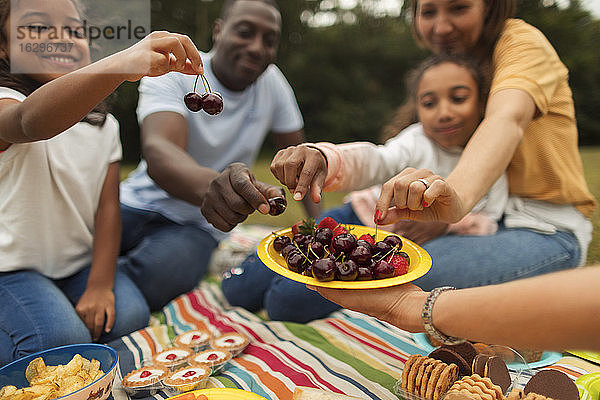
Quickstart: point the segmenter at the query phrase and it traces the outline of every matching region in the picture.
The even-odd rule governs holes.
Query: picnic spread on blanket
[[[373,318],[353,311],[343,310],[333,313],[330,317],[305,324],[263,320],[260,316],[239,308],[229,306],[221,293],[218,283],[203,282],[197,289],[174,300],[161,311],[151,326],[108,344],[120,354],[113,394],[116,400],[128,399],[127,394],[118,382],[127,374],[152,362],[155,356],[172,346],[176,338],[189,331],[208,332],[215,336],[231,333],[238,333],[248,338],[249,342],[242,352],[225,363],[217,374],[212,375],[205,381],[205,388],[240,389],[270,400],[291,399],[296,387],[311,387],[364,399],[402,399],[398,383],[402,378],[404,365],[412,354],[428,355],[429,351],[420,344],[415,335]],[[600,366],[572,356],[566,356],[540,369],[561,371],[574,381],[587,374],[600,375]],[[165,400],[175,393],[160,389],[148,398]],[[518,379],[524,386],[538,369],[522,371]],[[592,399],[584,385],[578,385],[581,399]]]

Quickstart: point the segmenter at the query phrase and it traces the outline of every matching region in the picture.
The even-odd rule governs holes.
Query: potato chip
[[[80,354],[76,354],[66,365],[46,366],[42,358],[38,357],[30,362],[26,369],[25,376],[30,385],[29,387],[18,389],[15,386],[9,385],[0,388],[0,400],[52,400],[72,393],[88,385],[101,377],[104,373],[100,368],[100,362],[94,359],[90,360],[83,358]]]

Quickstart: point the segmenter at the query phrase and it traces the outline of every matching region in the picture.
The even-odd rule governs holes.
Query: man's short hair
[[[225,0],[225,1],[221,9],[220,16],[221,19],[224,20],[226,19],[228,15],[227,15],[230,9],[233,5],[235,3],[240,0]],[[259,1],[266,4],[270,5],[277,9],[280,13],[280,9],[276,0],[246,0],[249,1]]]

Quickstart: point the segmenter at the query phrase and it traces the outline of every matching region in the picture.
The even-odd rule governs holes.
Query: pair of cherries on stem
[[[196,76],[193,92],[187,93],[184,97],[184,102],[189,110],[196,112],[202,110],[211,115],[219,114],[223,109],[223,100],[222,95],[217,92],[212,92],[208,80],[201,74]],[[201,77],[205,88],[205,93],[201,95],[196,92],[197,81],[199,77]]]

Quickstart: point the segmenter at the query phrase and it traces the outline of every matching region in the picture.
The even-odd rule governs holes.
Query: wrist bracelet
[[[437,298],[443,291],[454,290],[456,288],[449,286],[434,288],[429,294],[426,300],[422,310],[421,316],[426,332],[436,340],[444,344],[449,345],[459,344],[466,341],[465,339],[449,336],[444,334],[435,328],[433,324],[432,317],[433,306]]]

